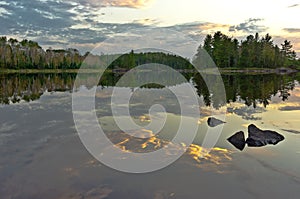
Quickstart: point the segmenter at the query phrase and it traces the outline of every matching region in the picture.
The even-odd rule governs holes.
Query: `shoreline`
[[[231,74],[229,73],[238,74],[275,74],[288,74],[300,72],[299,70],[288,68],[278,68],[274,69],[268,68],[247,68],[243,69],[233,68],[218,68],[218,71],[214,69],[204,69],[199,72],[201,72],[209,74],[214,74],[218,72],[219,70],[219,73],[224,74]],[[0,74],[41,74],[50,73],[54,74],[69,73],[78,73],[80,69],[22,69],[18,70],[12,69],[7,69],[1,70],[0,68]],[[100,71],[96,69],[86,69],[84,70],[80,70],[81,73],[95,73]],[[192,73],[196,71],[192,69],[177,69],[178,72],[188,73]],[[125,73],[130,70],[123,70],[121,71],[107,70],[108,72],[117,73]]]
[[[258,69],[260,68],[255,68],[237,69],[221,69],[223,68],[219,69],[221,73],[244,73],[249,74],[253,73],[264,74],[275,74],[273,73],[280,74],[286,74],[295,73],[299,72],[299,70],[288,68],[275,68],[277,69],[264,68]]]
[[[67,73],[78,73],[79,71],[79,69],[22,69],[18,70],[12,69],[7,69],[1,70],[0,68],[0,74],[43,74],[50,73],[54,74]],[[93,69],[85,69],[87,70],[82,70],[79,72],[88,73],[92,73],[99,72],[99,70]],[[107,70],[110,71],[112,70]]]

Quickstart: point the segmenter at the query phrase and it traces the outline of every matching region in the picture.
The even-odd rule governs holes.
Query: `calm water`
[[[227,101],[218,101],[206,89],[203,81],[199,75],[188,74],[184,75],[194,87],[199,95],[201,115],[199,119],[199,129],[194,142],[180,159],[170,166],[159,171],[146,174],[128,174],[116,171],[101,164],[89,154],[81,142],[74,125],[72,110],[71,91],[77,74],[39,74],[0,75],[0,198],[38,198],[70,198],[75,199],[88,198],[92,199],[107,198],[146,198],[160,199],[168,198],[299,198],[300,190],[300,84],[300,74],[282,75],[223,75]],[[107,74],[100,82],[96,96],[96,108],[99,122],[109,138],[121,148],[132,151],[143,152],[155,150],[172,138],[180,120],[180,113],[178,109],[178,103],[168,88],[155,85],[147,85],[142,88],[124,88],[134,93],[130,106],[132,110],[131,115],[137,124],[146,125],[148,121],[148,109],[154,103],[160,103],[165,107],[168,117],[167,122],[160,134],[150,139],[133,139],[116,127],[110,108],[110,94],[121,75]],[[284,136],[285,140],[276,145],[254,148],[247,147],[241,152],[225,140],[239,130],[246,132],[248,124],[256,124],[259,128],[277,131]],[[215,147],[208,156],[201,157],[202,143],[208,127],[206,120],[212,111],[224,112],[226,116],[226,123]],[[87,76],[87,86],[89,81]]]

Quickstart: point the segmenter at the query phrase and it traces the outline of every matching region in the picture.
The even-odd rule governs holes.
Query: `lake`
[[[142,126],[149,124],[149,108],[154,104],[160,104],[164,107],[167,117],[165,125],[157,135],[152,135],[150,131],[142,130],[152,136],[143,139],[130,136],[117,127],[111,108],[111,94],[121,76],[120,74],[108,73],[102,77],[95,96],[97,117],[107,137],[119,148],[126,152],[144,153],[161,149],[165,145],[170,143],[179,125],[182,114],[178,108],[179,103],[169,89],[178,88],[187,84],[194,88],[199,98],[199,108],[201,115],[197,123],[198,129],[193,142],[190,146],[179,145],[164,155],[171,156],[184,149],[187,151],[174,163],[158,171],[140,174],[131,174],[114,170],[101,163],[91,155],[82,143],[75,127],[72,110],[72,101],[73,85],[77,74],[0,74],[0,198],[61,199],[137,198],[136,199],[191,198],[299,198],[300,188],[300,73],[280,75],[276,74],[222,74],[226,95],[225,101],[214,99],[215,94],[208,91],[203,80],[199,74],[183,74],[188,83],[165,86],[149,84],[139,88],[119,88],[134,94],[130,100],[130,113],[134,122]],[[276,131],[286,138],[277,144],[260,147],[246,147],[241,151],[226,140],[238,131],[244,131],[247,138],[247,126],[254,124],[261,129]],[[210,153],[203,155],[203,142],[208,129],[213,129],[210,133],[214,133],[214,129],[221,131],[220,135]],[[208,126],[207,119],[215,112],[225,114],[225,124],[214,128]],[[86,83],[80,88],[89,90],[89,78],[87,74]],[[184,130],[188,134],[190,129],[186,126]]]

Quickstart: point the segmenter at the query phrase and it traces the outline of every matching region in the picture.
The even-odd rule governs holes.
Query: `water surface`
[[[282,75],[247,75],[243,74],[231,75],[222,75],[227,95],[226,101],[217,101],[206,89],[200,75],[188,74],[184,75],[190,84],[194,86],[199,96],[201,116],[198,121],[199,127],[197,135],[192,145],[187,148],[187,152],[173,164],[159,171],[146,174],[128,174],[116,171],[105,166],[92,157],[81,143],[73,122],[71,99],[73,84],[77,74],[19,74],[15,75],[0,75],[0,198],[130,198],[275,198],[298,198],[300,191],[300,95],[300,74]],[[178,103],[168,88],[155,85],[147,85],[142,88],[124,88],[134,93],[130,103],[132,117],[138,124],[145,125],[149,123],[148,110],[153,103],[160,103],[165,107],[168,117],[166,125],[158,135],[148,139],[135,139],[129,136],[116,127],[110,108],[110,94],[121,75],[108,73],[99,84],[96,96],[96,108],[99,122],[110,139],[119,147],[125,150],[140,152],[157,150],[172,139],[177,129],[180,118]],[[247,132],[248,124],[254,124],[263,129],[273,130],[283,135],[285,140],[276,145],[254,148],[247,147],[241,152],[225,139],[239,131]],[[226,123],[214,149],[206,157],[201,156],[203,139],[208,128],[206,120],[213,111],[225,112],[226,116]],[[179,151],[185,146],[178,146]]]

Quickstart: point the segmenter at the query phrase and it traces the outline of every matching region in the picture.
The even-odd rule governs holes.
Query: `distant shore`
[[[245,68],[241,69],[237,68],[218,68],[219,72],[222,74],[240,73],[251,74],[275,74],[273,73],[280,74],[287,74],[300,72],[299,70],[288,68],[279,68],[275,69],[267,68]],[[0,74],[24,74],[55,73],[78,73],[80,69],[21,69],[17,70],[9,69],[0,69]],[[85,69],[80,71],[80,72],[85,73],[96,73],[100,71],[96,69]],[[211,74],[214,74],[218,71],[214,69],[204,69],[200,72]],[[180,69],[179,72],[187,73],[191,73],[196,71],[195,70],[187,69],[189,70],[184,70]],[[105,70],[109,72],[120,73],[126,73],[128,70],[117,71],[111,70]]]
[[[0,68],[0,74],[18,74],[16,73],[23,74],[27,74],[50,73],[78,73],[79,71],[79,69],[22,69],[18,70],[8,69],[1,70]],[[87,73],[92,73],[99,72],[99,70],[93,69],[90,69],[86,70],[82,70],[82,72]]]
[[[273,69],[267,68],[249,68],[241,69],[235,68],[229,69],[225,68],[221,68],[218,70],[222,73],[245,73],[249,74],[253,73],[266,74],[275,74],[273,73],[280,74],[286,74],[295,73],[299,72],[299,70],[288,68],[283,68],[284,67],[280,68]]]

